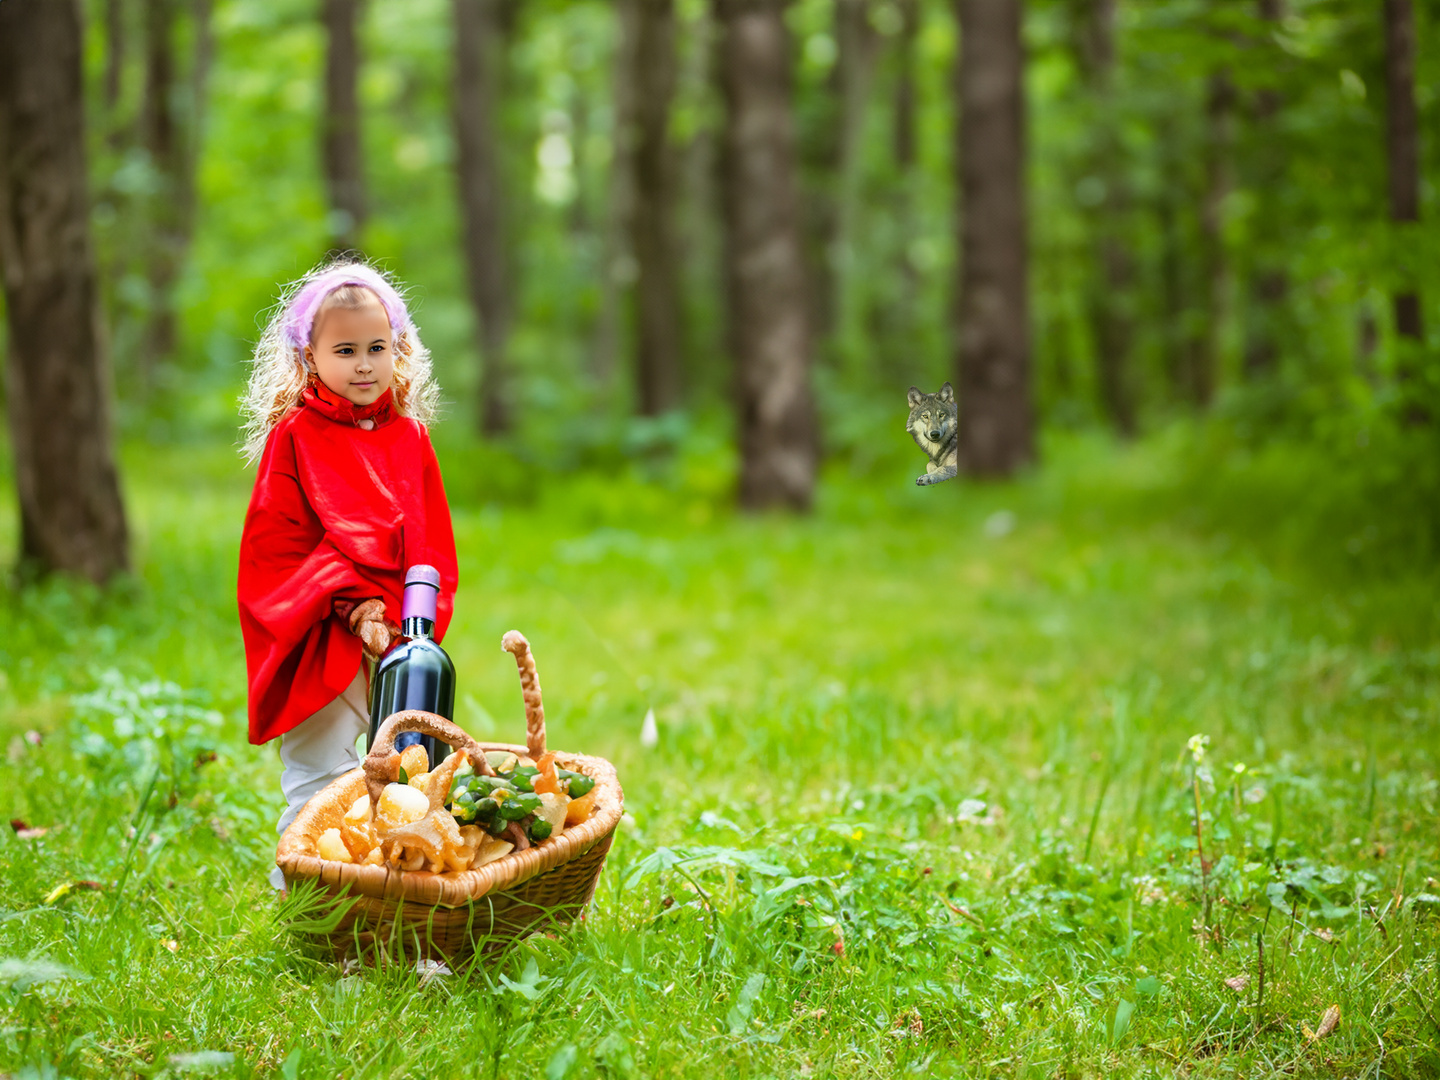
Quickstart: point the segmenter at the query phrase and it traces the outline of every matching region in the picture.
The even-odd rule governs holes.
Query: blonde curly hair
[[[363,289],[376,297],[386,311],[394,337],[395,358],[392,393],[395,411],[428,426],[434,419],[440,390],[433,380],[430,354],[422,342],[400,291],[384,274],[364,262],[342,258],[322,265],[285,287],[254,350],[249,381],[240,402],[243,441],[241,451],[248,466],[261,457],[269,435],[282,418],[299,403],[311,375],[304,362],[304,350],[310,344],[314,321],[328,299],[348,308],[364,303]]]

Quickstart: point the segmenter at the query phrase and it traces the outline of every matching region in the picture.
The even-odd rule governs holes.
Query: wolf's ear
[[[951,384],[947,380],[940,388],[938,392],[938,396],[941,401],[945,403],[950,403],[954,401],[953,390]]]
[[[908,391],[907,395],[907,399],[909,406],[913,407],[919,404],[922,400],[924,395],[915,386],[911,386]]]

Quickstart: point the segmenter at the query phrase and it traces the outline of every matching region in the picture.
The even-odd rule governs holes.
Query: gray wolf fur
[[[913,385],[908,392],[909,414],[906,429],[928,458],[925,474],[917,477],[916,484],[921,486],[935,484],[956,477],[958,469],[958,410],[951,385],[947,380],[935,394],[923,394]]]

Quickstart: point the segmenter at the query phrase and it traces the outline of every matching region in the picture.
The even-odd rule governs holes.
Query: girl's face
[[[394,370],[393,334],[385,309],[373,294],[367,293],[365,303],[360,308],[324,307],[316,318],[312,332],[312,341],[305,351],[305,361],[327,389],[359,406],[366,406],[378,400],[392,385]]]

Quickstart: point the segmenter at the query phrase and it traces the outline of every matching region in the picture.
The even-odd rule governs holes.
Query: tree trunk
[[[1224,239],[1224,209],[1233,185],[1231,166],[1231,131],[1235,88],[1226,70],[1218,70],[1209,77],[1206,104],[1206,142],[1205,153],[1206,183],[1201,212],[1201,249],[1207,307],[1202,341],[1194,368],[1194,382],[1191,389],[1193,402],[1202,408],[1210,405],[1218,385],[1224,329],[1229,309],[1230,269]]]
[[[962,37],[954,86],[959,120],[956,153],[960,197],[959,230],[960,267],[956,305],[957,359],[959,394],[959,458],[962,469],[975,476],[1006,476],[1035,459],[1028,317],[1027,236],[1021,0],[956,0],[955,6]]]
[[[1163,111],[1157,122],[1157,167],[1159,186],[1155,204],[1160,244],[1160,298],[1165,371],[1172,401],[1193,403],[1202,346],[1203,304],[1196,304],[1199,291],[1196,261],[1189,257],[1197,248],[1195,211],[1202,200],[1189,163],[1193,154],[1185,123],[1191,119],[1182,104]]]
[[[894,102],[893,153],[897,169],[908,177],[916,163],[916,96],[917,44],[920,27],[920,0],[899,0],[900,27],[897,37],[897,74]]]
[[[1271,376],[1278,365],[1289,282],[1284,259],[1284,230],[1276,194],[1283,189],[1287,155],[1277,121],[1282,99],[1278,87],[1272,85],[1260,88],[1256,95],[1253,139],[1255,146],[1254,190],[1258,205],[1252,242],[1255,258],[1250,277],[1244,360],[1245,377],[1253,381]],[[1258,16],[1265,22],[1277,24],[1284,18],[1284,0],[1258,0]],[[1271,48],[1264,69],[1271,71],[1279,58]]]
[[[883,259],[893,270],[895,286],[880,292],[868,289],[867,320],[872,328],[871,339],[880,362],[880,373],[887,379],[901,379],[913,368],[920,276],[911,250],[918,233],[916,217],[916,167],[918,156],[916,132],[918,44],[921,22],[920,0],[898,0],[896,5],[899,21],[894,43],[895,79],[891,104],[891,146],[896,182],[890,194],[889,214],[893,218],[895,242]]]
[[[712,0],[720,37],[720,76],[727,110],[721,162],[726,231],[726,263],[731,343],[734,350],[741,464],[740,503],[749,510],[777,506],[807,509],[812,498],[817,459],[817,432],[810,381],[811,343],[805,266],[800,233],[796,151],[792,106],[792,47],[783,17],[783,0]]]
[[[21,560],[43,571],[73,571],[100,583],[128,565],[127,528],[111,446],[109,384],[89,217],[81,56],[80,5],[61,2],[0,3],[0,254],[7,310],[6,394],[20,508]]]
[[[358,26],[362,0],[323,0],[323,19],[328,39],[325,78],[325,115],[323,121],[323,163],[330,209],[330,227],[333,248],[345,250],[357,248],[366,216],[366,204],[357,87],[359,68]]]
[[[614,166],[608,170],[601,245],[600,307],[590,357],[590,373],[603,401],[611,399],[616,369],[626,336],[624,302],[634,278],[634,266],[630,246],[630,224],[635,199],[633,170]],[[633,79],[635,39],[627,21],[635,15],[632,5],[619,8],[620,30],[610,75],[613,158],[617,163],[624,162],[626,139],[636,126],[636,86]]]
[[[123,0],[105,0],[104,15],[106,46],[103,85],[105,107],[108,113],[113,114],[119,103],[124,66],[126,37]]]
[[[673,0],[622,0],[621,9],[629,83],[630,119],[618,142],[629,174],[632,197],[628,219],[630,244],[637,272],[632,295],[635,354],[636,402],[640,415],[655,416],[676,406],[680,398],[680,318],[673,234],[673,158],[667,134],[676,78],[675,13]]]
[[[1133,337],[1131,309],[1134,266],[1124,225],[1130,202],[1127,186],[1127,170],[1113,90],[1116,55],[1115,30],[1116,0],[1089,0],[1082,6],[1076,45],[1087,86],[1090,109],[1091,144],[1087,169],[1091,177],[1103,184],[1104,193],[1092,216],[1091,261],[1087,298],[1102,406],[1121,437],[1132,438],[1137,430],[1130,354]]]
[[[141,136],[157,182],[150,206],[148,244],[145,253],[149,300],[138,365],[143,388],[151,386],[157,366],[164,364],[174,352],[177,337],[174,289],[193,235],[196,173],[203,126],[205,89],[212,52],[211,0],[192,0],[194,55],[183,101],[177,91],[178,79],[175,44],[179,10],[178,0],[146,0],[145,47],[146,79],[141,114]]]
[[[1387,134],[1391,220],[1397,223],[1410,223],[1419,221],[1419,129],[1414,87],[1416,44],[1414,17],[1411,0],[1385,0],[1387,104]],[[1418,342],[1423,336],[1419,296],[1413,287],[1405,287],[1394,296],[1395,331],[1402,337]],[[1402,377],[1412,376],[1407,360],[1401,368]]]
[[[455,78],[453,112],[458,153],[457,172],[470,296],[480,330],[482,354],[478,401],[480,430],[488,436],[509,432],[513,422],[509,396],[507,352],[511,321],[511,297],[507,275],[502,183],[495,114],[498,101],[501,54],[500,11],[497,0],[454,0],[455,38]]]
[[[846,312],[845,294],[854,258],[852,250],[857,206],[857,157],[879,40],[869,22],[870,0],[834,0],[833,25],[836,53],[827,90],[830,99],[826,127],[818,133],[814,158],[814,182],[807,196],[812,255],[811,261],[812,320],[817,336],[824,339],[834,333]]]

